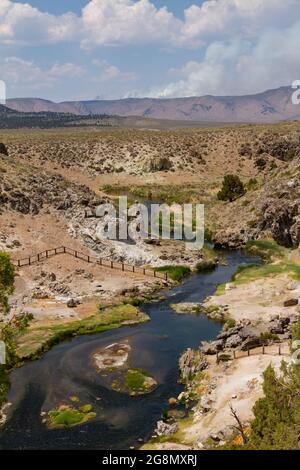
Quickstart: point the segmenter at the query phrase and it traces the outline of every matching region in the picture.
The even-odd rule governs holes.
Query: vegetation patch
[[[156,271],[160,272],[167,273],[170,278],[175,281],[178,282],[182,281],[183,279],[191,274],[191,269],[187,266],[178,265],[176,266],[168,265],[162,267],[156,268]]]
[[[224,176],[223,184],[222,188],[217,195],[219,200],[232,202],[242,196],[246,193],[246,190],[243,183],[237,175],[236,175],[229,174]]]
[[[199,273],[203,273],[212,271],[216,268],[217,264],[215,261],[203,261],[199,263],[197,263],[196,267],[196,271]]]
[[[130,202],[134,202],[137,199],[158,201],[169,204],[181,204],[195,202],[200,202],[201,188],[194,186],[183,187],[178,185],[165,185],[161,186],[149,185],[124,186],[116,185],[105,185],[100,189],[108,194],[117,196],[120,195],[127,194]]]
[[[289,251],[288,249],[277,244],[274,240],[270,239],[266,239],[262,240],[256,240],[247,242],[246,247],[246,251],[251,254],[262,257],[265,260],[269,262],[274,259],[278,259],[283,258],[287,255]]]
[[[119,374],[117,378],[114,379],[111,385],[112,389],[119,392],[126,393],[132,396],[138,396],[150,393],[157,387],[157,383],[155,379],[151,377],[149,373],[141,369],[128,369],[125,373]]]
[[[170,304],[170,306],[176,313],[181,314],[198,314],[202,312],[200,311],[203,311],[200,304],[196,303],[194,303],[184,302],[186,303]]]
[[[45,420],[47,427],[51,429],[64,429],[71,428],[75,426],[81,425],[91,420],[96,417],[96,413],[91,410],[93,410],[92,405],[87,404],[82,406],[78,409],[73,406],[62,405],[57,409],[49,411]]]
[[[17,354],[22,359],[30,359],[35,358],[56,344],[67,339],[80,335],[100,333],[111,329],[118,328],[125,324],[134,324],[144,322],[149,320],[148,316],[140,311],[136,306],[123,304],[115,306],[100,307],[98,312],[90,317],[82,320],[77,320],[63,324],[53,325],[46,327],[36,327],[34,324],[16,336],[17,346]]]
[[[256,265],[240,267],[236,273],[233,277],[233,281],[236,285],[248,283],[255,280],[267,277],[279,275],[283,274],[287,274],[291,277],[296,280],[300,280],[300,265],[287,260],[282,260],[284,261],[273,264],[269,264],[258,266]]]

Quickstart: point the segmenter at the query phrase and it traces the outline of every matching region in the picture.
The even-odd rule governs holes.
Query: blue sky
[[[289,84],[300,78],[298,46],[300,39],[300,23],[299,0],[194,0],[29,0],[25,1],[0,0],[0,80],[6,81],[8,97],[21,97],[28,96],[41,97],[57,101],[75,99],[109,99],[138,96],[173,97],[211,94],[222,95],[254,93],[270,88]]]

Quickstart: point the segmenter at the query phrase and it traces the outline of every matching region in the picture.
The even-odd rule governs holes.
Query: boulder
[[[189,349],[183,353],[180,358],[179,363],[179,367],[181,372],[181,376],[183,380],[187,379],[190,375],[204,370],[208,367],[208,363],[204,355],[201,351],[196,351]]]
[[[167,171],[171,169],[172,167],[172,163],[168,157],[158,157],[160,158],[155,158],[151,159],[149,166],[149,171],[152,172]]]
[[[6,144],[0,143],[0,154],[2,154],[8,156],[8,151],[6,146],[4,145]]]
[[[271,333],[276,334],[283,334],[284,332],[284,328],[281,321],[279,319],[278,321],[272,322],[269,325],[269,329]]]
[[[297,306],[299,304],[299,300],[297,299],[290,299],[284,302],[284,307],[290,307]]]
[[[157,422],[157,426],[155,430],[155,434],[160,437],[163,436],[169,436],[176,433],[178,430],[178,426],[176,423],[172,423],[170,424],[165,422],[161,420]]]
[[[74,308],[78,306],[79,305],[79,301],[72,298],[67,302],[67,307],[70,308]]]
[[[202,342],[202,345],[200,349],[202,353],[203,353],[206,355],[214,355],[223,350],[224,348],[224,340],[215,340],[217,341],[207,342]]]
[[[217,339],[225,339],[225,340],[232,336],[233,336],[237,335],[242,328],[242,327],[243,326],[239,325],[234,326],[234,327],[227,330],[223,330],[217,337]]]
[[[257,329],[250,327],[243,327],[239,332],[239,336],[243,339],[241,340],[245,340],[249,338],[260,338],[260,331],[257,330]]]
[[[261,341],[260,337],[249,337],[242,343],[241,350],[244,351],[245,351],[256,348],[262,345],[262,339]]]
[[[225,347],[228,348],[235,348],[241,345],[243,341],[240,335],[238,334],[234,334],[236,335],[231,336],[226,340]]]
[[[209,397],[205,396],[201,398],[200,402],[200,406],[203,413],[207,413],[211,410],[213,402]]]

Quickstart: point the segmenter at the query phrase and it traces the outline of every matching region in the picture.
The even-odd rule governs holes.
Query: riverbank
[[[214,341],[203,343],[196,350],[189,349],[183,353],[180,360],[181,377],[186,389],[175,399],[171,399],[172,407],[184,403],[190,411],[186,419],[165,419],[164,433],[156,431],[157,436],[141,449],[173,449],[179,446],[197,450],[213,448],[233,443],[243,444],[242,433],[251,432],[251,423],[253,419],[253,405],[264,395],[262,387],[264,370],[271,364],[277,374],[280,370],[282,360],[291,363],[290,341],[299,319],[300,279],[299,274],[300,266],[298,250],[290,250],[282,249],[269,241],[261,241],[255,247],[255,254],[264,255],[265,264],[261,265],[239,267],[230,282],[219,287],[214,295],[209,297],[201,304],[176,304],[171,307],[180,314],[198,314],[204,311],[211,319],[225,321],[223,330]]]

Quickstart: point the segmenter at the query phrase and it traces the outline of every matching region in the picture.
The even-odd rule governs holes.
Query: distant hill
[[[36,128],[40,128],[45,129],[49,128],[85,126],[110,127],[116,125],[115,120],[117,119],[121,120],[126,118],[114,118],[104,115],[98,115],[92,116],[88,115],[82,116],[69,113],[47,112],[48,111],[34,112],[22,112],[14,110],[0,104],[0,129]]]
[[[210,96],[183,98],[165,99],[137,98],[118,100],[73,101],[57,103],[51,101],[35,98],[20,98],[7,100],[7,107],[19,111],[32,113],[41,112],[69,113],[82,116],[97,115],[137,116],[147,118],[202,122],[223,122],[228,123],[241,122],[265,123],[291,119],[299,119],[300,107],[292,104],[291,97],[293,90],[289,87],[283,87],[273,90],[269,90],[255,95],[239,96]]]
[[[0,104],[0,129],[19,129],[23,128],[32,129],[36,128],[39,129],[85,127],[95,127],[108,128],[106,127],[121,128],[150,129],[171,129],[191,127],[199,127],[224,126],[224,123],[211,123],[192,121],[164,120],[154,119],[136,116],[122,117],[118,116],[98,115],[89,114],[87,115],[81,115],[68,113],[40,111],[38,112],[22,112],[11,109]]]

